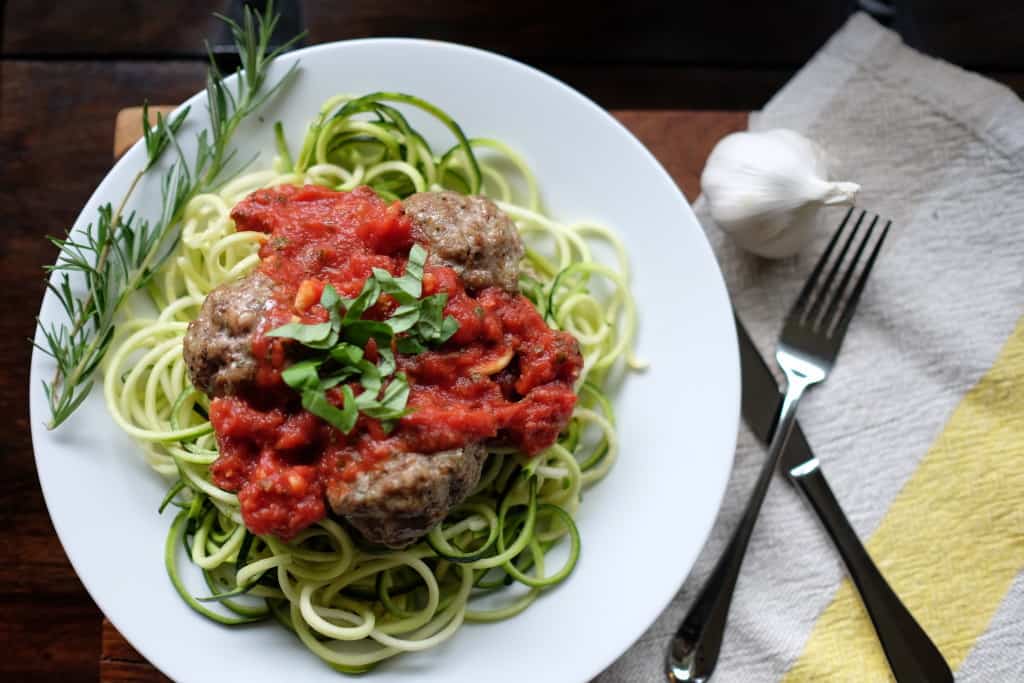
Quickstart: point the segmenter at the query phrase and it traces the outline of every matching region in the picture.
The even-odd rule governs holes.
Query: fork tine
[[[880,217],[876,214],[870,224],[866,233],[860,242],[853,257],[847,267],[842,279],[836,289],[831,295],[831,299],[827,308],[821,319],[821,329],[827,332],[831,329],[840,306],[843,301],[843,296],[855,272],[866,247],[870,241]]]
[[[864,209],[859,215],[839,254],[836,258],[824,282],[818,291],[818,294],[810,310],[806,316],[806,322],[814,329],[818,328],[819,317],[822,307],[829,298],[829,291],[834,280],[842,267],[847,254],[858,233],[866,213]],[[828,260],[828,252],[821,257],[823,262]]]
[[[864,267],[860,277],[852,292],[831,336],[837,340],[837,345],[841,342],[858,304],[859,300],[883,243],[887,237],[892,221],[888,220],[885,225]]]
[[[797,313],[806,309],[808,301],[815,288],[816,283],[819,276],[835,247],[838,242],[839,238],[855,208],[851,206],[844,217],[839,227],[829,243],[824,253],[815,266],[811,274],[806,282],[792,308],[788,318],[792,318]]]

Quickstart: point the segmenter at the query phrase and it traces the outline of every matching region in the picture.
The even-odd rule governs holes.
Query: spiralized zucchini
[[[150,466],[173,483],[161,509],[173,503],[179,510],[169,527],[165,561],[173,586],[191,609],[228,626],[273,618],[293,631],[310,650],[341,672],[361,672],[396,654],[427,649],[451,637],[465,621],[486,622],[512,617],[571,574],[580,554],[581,539],[574,520],[582,490],[604,478],[618,455],[614,413],[603,387],[614,367],[642,368],[632,351],[637,322],[624,246],[610,229],[589,223],[565,224],[544,215],[536,180],[522,156],[498,140],[466,137],[456,123],[431,103],[399,93],[375,93],[360,97],[341,95],[327,101],[310,127],[294,160],[277,125],[278,156],[272,169],[248,173],[229,182],[216,193],[197,196],[186,208],[178,246],[148,287],[149,302],[137,302],[122,323],[105,371],[104,388],[108,409],[119,425],[139,442]],[[237,497],[211,484],[208,469],[218,455],[216,439],[207,417],[208,399],[191,386],[182,355],[182,336],[210,290],[255,268],[263,234],[236,231],[229,211],[252,190],[288,183],[321,185],[345,191],[366,184],[386,198],[398,199],[418,191],[447,189],[490,196],[514,220],[528,246],[520,280],[521,290],[551,326],[569,331],[579,339],[585,361],[574,416],[556,444],[532,459],[500,447],[489,453],[478,487],[420,542],[402,552],[365,548],[342,525],[327,517],[288,542],[252,535],[242,524]],[[455,138],[452,147],[438,154],[410,123],[406,114],[414,109],[435,119]],[[203,574],[211,595],[193,597],[180,575],[183,555]],[[547,553],[560,543],[568,546],[567,559],[552,566]],[[610,265],[594,259],[598,242],[615,255]]]

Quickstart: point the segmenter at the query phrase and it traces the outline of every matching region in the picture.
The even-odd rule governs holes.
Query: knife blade
[[[775,421],[781,406],[782,397],[776,381],[767,364],[758,351],[745,327],[734,312],[739,342],[742,385],[741,410],[745,421],[755,435],[764,443],[768,443],[775,426]],[[794,427],[789,441],[781,457],[781,466],[791,473],[811,464],[817,465],[817,461],[798,423]]]

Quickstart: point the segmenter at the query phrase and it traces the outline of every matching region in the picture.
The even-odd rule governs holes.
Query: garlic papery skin
[[[860,187],[857,183],[829,181],[825,152],[812,141],[793,131],[782,129],[733,133],[722,139],[711,152],[701,177],[701,186],[713,221],[747,251],[769,258],[782,258],[793,255],[813,238],[819,217],[819,210],[825,205],[852,204]]]

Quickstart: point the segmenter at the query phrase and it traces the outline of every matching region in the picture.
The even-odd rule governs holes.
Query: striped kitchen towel
[[[836,175],[863,184],[859,204],[892,219],[894,227],[866,290],[835,371],[801,406],[801,422],[838,498],[883,573],[947,658],[959,681],[1024,681],[1024,238],[1024,104],[1010,90],[974,74],[917,53],[865,15],[855,15],[751,123],[754,129],[789,127],[816,139],[839,164]],[[892,679],[868,618],[835,552],[808,506],[779,478],[772,486],[752,541],[733,605],[716,681],[886,681]],[[718,256],[736,308],[763,353],[771,353],[785,314],[828,239],[830,228],[796,258],[769,263],[743,254],[713,225],[700,198],[695,207]],[[661,680],[667,641],[733,531],[765,453],[745,429],[740,435],[735,467],[715,529],[688,581],[667,610],[633,648],[597,679],[601,683]]]

